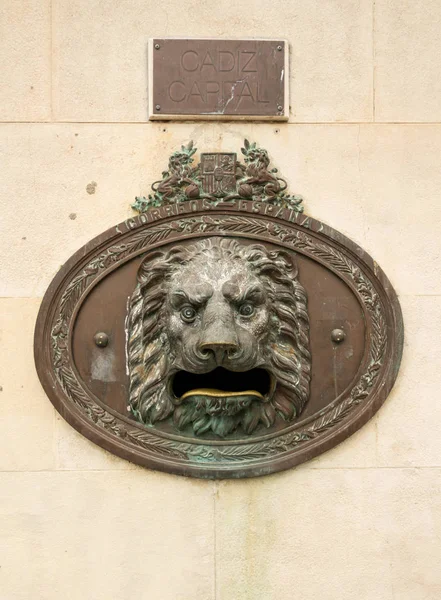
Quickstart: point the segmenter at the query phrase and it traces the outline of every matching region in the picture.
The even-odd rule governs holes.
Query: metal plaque
[[[139,214],[103,233],[72,256],[56,275],[44,298],[38,318],[35,337],[35,357],[38,374],[49,398],[64,418],[86,437],[117,455],[144,466],[183,475],[206,478],[250,477],[282,470],[315,457],[350,436],[375,414],[393,386],[401,360],[403,333],[401,312],[394,290],[379,266],[357,245],[332,228],[304,214],[302,197],[288,191],[286,182],[271,165],[267,151],[245,139],[240,161],[236,152],[205,152],[196,164],[192,141],[171,154],[168,167],[147,197],[139,197],[133,206]]]
[[[242,119],[287,120],[289,116],[288,87],[288,43],[283,40],[240,40],[174,39],[161,38],[149,40],[149,119],[154,120],[181,119],[197,118],[202,119]]]

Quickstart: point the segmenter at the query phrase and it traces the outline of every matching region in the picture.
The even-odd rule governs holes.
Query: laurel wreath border
[[[387,332],[384,308],[372,282],[351,259],[338,250],[301,231],[274,223],[246,216],[222,216],[217,218],[209,216],[192,216],[161,225],[134,235],[129,243],[112,246],[88,263],[71,281],[62,295],[57,311],[58,317],[51,331],[52,345],[52,363],[58,381],[66,395],[89,421],[113,436],[160,458],[176,459],[196,464],[202,461],[206,463],[227,464],[237,461],[244,463],[255,460],[275,457],[314,439],[338,425],[368,397],[383,365],[387,344]],[[371,318],[371,334],[368,366],[349,395],[336,406],[302,429],[289,432],[270,439],[248,444],[213,446],[202,443],[187,443],[161,437],[146,429],[131,426],[100,406],[85,392],[72,368],[68,342],[69,328],[74,309],[90,284],[108,268],[155,243],[167,240],[173,233],[178,236],[204,233],[265,235],[321,260],[332,266],[340,275],[352,281]]]

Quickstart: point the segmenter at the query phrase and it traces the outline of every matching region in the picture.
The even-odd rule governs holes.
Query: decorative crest
[[[303,212],[302,196],[287,194],[287,181],[279,176],[276,168],[270,169],[270,159],[266,150],[245,139],[241,151],[244,156],[244,164],[238,162],[236,153],[202,153],[200,165],[193,166],[193,156],[197,150],[191,141],[172,154],[169,160],[168,170],[162,173],[162,179],[152,184],[153,193],[136,198],[132,208],[141,214],[151,208],[202,198],[216,205],[220,201],[225,202],[243,199],[265,202],[277,206],[290,208],[300,213]]]

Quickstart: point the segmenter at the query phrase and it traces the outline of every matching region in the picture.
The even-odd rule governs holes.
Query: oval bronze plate
[[[295,211],[243,200],[213,206],[197,200],[146,212],[107,231],[78,251],[61,269],[47,291],[38,316],[35,339],[35,358],[39,377],[49,398],[63,417],[82,434],[109,451],[143,466],[184,475],[208,478],[248,477],[276,472],[304,462],[335,446],[365,424],[382,405],[396,378],[402,353],[403,331],[401,311],[394,291],[381,269],[361,248],[328,226]]]

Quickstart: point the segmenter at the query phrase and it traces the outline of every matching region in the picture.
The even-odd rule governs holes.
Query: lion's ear
[[[163,279],[170,271],[174,264],[182,264],[185,260],[187,252],[187,248],[182,246],[176,246],[166,252],[157,250],[145,255],[138,270],[137,278],[139,283],[151,285],[154,281]]]
[[[152,271],[156,265],[157,260],[161,261],[165,258],[165,253],[160,251],[155,251],[148,254],[144,257],[140,266],[138,270],[137,278],[139,282],[143,283],[152,277]]]
[[[297,278],[298,274],[298,268],[297,264],[294,254],[283,251],[276,251],[272,253],[272,257],[275,262],[280,269],[285,272],[293,279]]]

